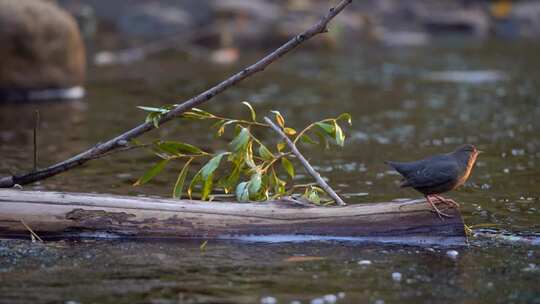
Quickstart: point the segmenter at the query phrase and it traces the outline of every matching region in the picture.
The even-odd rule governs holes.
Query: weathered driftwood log
[[[209,202],[109,195],[11,190],[0,190],[0,236],[29,237],[29,232],[22,221],[43,238],[52,237],[83,237],[112,236],[158,238],[227,238],[243,236],[299,236],[358,240],[418,242],[465,243],[465,236],[463,222],[458,209],[445,210],[454,217],[441,220],[433,214],[426,203],[422,200],[351,205],[340,207],[308,207],[281,201],[258,203],[241,203]]]

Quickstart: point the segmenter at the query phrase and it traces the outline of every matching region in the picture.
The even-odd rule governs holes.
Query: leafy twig
[[[302,164],[310,175],[316,180],[319,185],[331,198],[335,200],[337,204],[342,206],[346,205],[346,204],[327,183],[321,178],[320,174],[313,169],[313,168],[297,148],[295,144],[291,140],[278,126],[267,117],[264,117],[265,122],[269,124],[272,129],[284,140],[294,154]]]
[[[305,31],[297,35],[281,46],[254,64],[233,75],[215,86],[188,100],[178,105],[166,113],[162,115],[158,122],[162,124],[175,118],[189,110],[200,105],[252,75],[262,71],[272,63],[302,43],[318,34],[326,32],[328,23],[346,7],[353,0],[342,0],[315,24]],[[103,143],[99,143],[87,150],[69,159],[43,169],[21,175],[9,176],[0,178],[0,187],[11,187],[16,184],[24,185],[50,177],[82,165],[90,160],[100,157],[108,152],[122,147],[122,143],[127,142],[155,128],[155,124],[151,121],[148,121]]]

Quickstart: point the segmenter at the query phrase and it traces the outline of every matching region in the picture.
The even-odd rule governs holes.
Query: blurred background
[[[242,53],[269,50],[312,24],[335,1],[303,0],[264,1],[260,0],[185,1],[165,0],[122,0],[109,2],[97,0],[25,0],[19,1],[1,0],[0,5],[1,38],[0,100],[50,99],[61,98],[74,99],[82,96],[85,76],[85,58],[90,68],[90,80],[94,74],[92,67],[133,63],[168,51],[183,53],[188,57],[216,64],[232,64],[238,61]],[[458,37],[470,39],[469,44],[494,39],[537,40],[540,35],[540,5],[537,1],[479,0],[446,1],[426,0],[399,1],[395,0],[356,1],[333,22],[330,34],[311,41],[308,48],[352,48],[361,45],[372,44],[397,48],[407,48],[433,45],[438,40]]]

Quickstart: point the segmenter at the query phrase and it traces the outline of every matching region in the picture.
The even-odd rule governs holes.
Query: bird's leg
[[[454,207],[459,208],[460,204],[455,201],[451,199],[447,198],[445,198],[439,195],[434,194],[431,196],[433,196],[442,203],[443,203],[452,207]]]
[[[431,197],[431,195],[426,195],[425,197],[427,201],[431,206],[434,210],[435,214],[436,212],[437,214],[441,220],[443,220],[443,216],[446,217],[450,218],[451,216],[447,214],[442,212],[437,208],[435,203],[433,201]]]

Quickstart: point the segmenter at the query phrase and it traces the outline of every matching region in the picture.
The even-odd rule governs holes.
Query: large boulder
[[[81,86],[84,80],[85,70],[85,48],[76,23],[70,15],[53,3],[39,0],[0,0],[0,101],[19,99],[80,97],[82,91]],[[64,91],[69,92],[66,96]],[[74,87],[79,89],[73,91]]]

